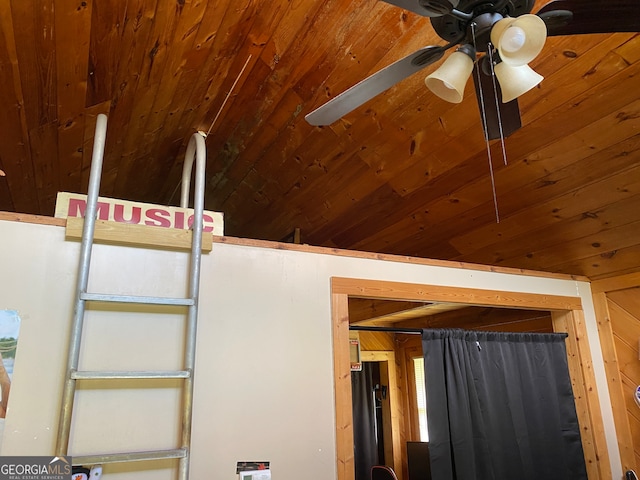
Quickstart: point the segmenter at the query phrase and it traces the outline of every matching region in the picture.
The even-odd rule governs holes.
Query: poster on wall
[[[13,374],[13,369],[17,345],[20,323],[20,319],[17,311],[11,310],[0,310],[0,402],[0,418],[5,419],[8,402]]]

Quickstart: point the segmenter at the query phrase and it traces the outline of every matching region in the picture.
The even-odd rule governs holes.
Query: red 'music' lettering
[[[97,202],[97,218],[100,220],[110,220],[111,207],[113,204],[113,221],[121,223],[137,224],[141,224],[144,216],[144,225],[168,228],[174,228],[179,229],[192,228],[193,220],[193,215],[189,215],[186,219],[186,227],[185,224],[185,212],[183,211],[164,208],[151,208],[143,209],[143,207],[133,205],[129,206],[121,203],[117,203]],[[68,217],[84,217],[86,213],[86,199],[69,198]],[[214,232],[214,217],[205,213],[203,216],[204,232]]]
[[[120,204],[114,204],[114,221],[124,223],[140,224],[142,208],[133,206],[131,209],[131,213],[130,218],[126,219],[124,217],[124,205]]]
[[[168,217],[170,216],[170,212],[162,209],[153,208],[149,209],[145,212],[146,217],[150,219],[146,221],[145,220],[145,224],[155,226],[170,228],[172,226],[170,221]]]

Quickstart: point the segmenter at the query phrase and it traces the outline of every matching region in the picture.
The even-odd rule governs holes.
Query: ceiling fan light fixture
[[[507,28],[503,34],[500,40],[500,46],[502,50],[510,54],[514,53],[520,50],[525,44],[527,39],[525,31],[520,27],[514,25]]]
[[[514,66],[525,65],[535,58],[541,51],[544,46],[546,40],[547,34],[546,24],[539,16],[531,14],[526,14],[516,18],[507,17],[496,22],[491,31],[491,41],[496,47],[503,62],[507,63]]]
[[[542,81],[544,77],[536,72],[527,65],[513,66],[502,62],[495,65],[495,74],[500,86],[502,94],[502,102],[506,103],[518,97],[535,87]]]
[[[460,103],[463,99],[465,87],[473,69],[475,56],[475,49],[469,45],[463,45],[455,52],[450,55],[440,67],[425,79],[425,83],[428,89],[436,95],[446,101],[453,103]]]

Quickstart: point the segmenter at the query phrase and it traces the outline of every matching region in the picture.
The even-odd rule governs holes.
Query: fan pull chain
[[[476,65],[476,74],[479,87],[478,89],[479,95],[481,113],[486,146],[489,165],[491,182],[496,219],[496,223],[500,223],[499,212],[497,198],[493,168],[491,151],[488,136],[488,128],[486,116],[486,112],[483,91],[481,87],[480,71],[480,67]],[[477,23],[473,22],[471,24],[472,36],[474,44],[474,48],[477,52],[475,29]],[[502,136],[502,128],[500,131]],[[492,74],[493,72],[493,65],[492,67]]]
[[[503,129],[501,117],[497,86],[496,82],[496,78],[494,69],[493,52],[493,46],[490,41],[487,46],[489,61],[490,63],[491,75],[493,86],[494,96],[496,108],[500,136],[504,165],[507,166],[507,159]]]

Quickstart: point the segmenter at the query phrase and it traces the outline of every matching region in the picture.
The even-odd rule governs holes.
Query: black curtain
[[[374,394],[374,387],[379,380],[375,378],[379,365],[374,362],[363,362],[361,371],[351,372],[353,413],[354,447],[355,480],[370,480],[372,466],[379,463],[376,429],[376,412]]]
[[[423,337],[429,442],[432,477],[438,480],[587,480],[587,475],[567,362],[565,343],[566,334],[531,334],[453,330],[423,330]]]

